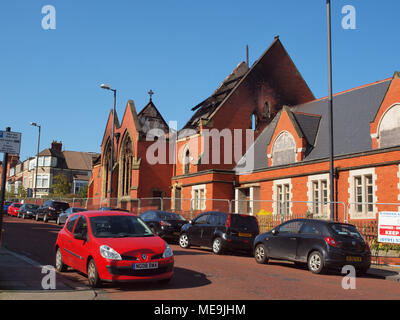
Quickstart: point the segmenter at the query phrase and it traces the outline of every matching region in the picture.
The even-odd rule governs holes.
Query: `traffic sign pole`
[[[8,159],[8,153],[4,153],[4,156],[2,166],[1,184],[0,197],[0,245],[1,243],[2,232],[3,216],[4,205],[5,195],[5,188],[7,171]],[[6,131],[6,132],[10,132],[12,128],[8,127],[7,126]]]

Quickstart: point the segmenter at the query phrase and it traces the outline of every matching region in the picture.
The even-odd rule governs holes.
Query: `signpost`
[[[379,212],[378,235],[378,242],[390,243],[395,244],[400,244],[400,212]]]
[[[21,133],[5,131],[0,131],[0,153],[16,154],[20,154],[21,137]]]
[[[0,199],[0,247],[1,245],[2,225],[4,204],[5,196],[5,189],[7,169],[8,158],[8,154],[20,154],[21,137],[21,133],[11,132],[11,128],[7,127],[6,131],[0,131],[0,153],[4,153],[4,155],[2,167]]]

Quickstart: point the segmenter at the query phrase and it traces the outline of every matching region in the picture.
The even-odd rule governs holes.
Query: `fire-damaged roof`
[[[240,62],[231,73],[214,92],[211,96],[206,99],[191,109],[192,111],[196,111],[195,113],[180,132],[184,133],[185,129],[197,129],[199,124],[200,120],[204,119],[208,119],[218,107],[225,99],[231,92],[243,77],[248,70],[248,65],[244,62]]]
[[[216,91],[209,97],[191,109],[196,112],[179,133],[179,137],[183,137],[191,134],[193,130],[198,131],[201,120],[211,120],[233,93],[244,83],[255,90],[258,86],[260,82],[267,82],[275,91],[277,95],[283,100],[285,104],[294,105],[314,100],[315,98],[313,94],[296,67],[278,37],[275,37],[275,39],[269,47],[251,67],[251,68],[244,62],[239,63],[232,73],[227,77]]]
[[[138,119],[140,126],[139,132],[142,136],[146,137],[149,131],[153,129],[161,129],[164,133],[168,133],[169,129],[168,125],[154,104],[151,99],[150,102],[140,111],[138,115]]]

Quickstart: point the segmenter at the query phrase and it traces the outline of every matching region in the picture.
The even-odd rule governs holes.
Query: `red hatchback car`
[[[17,217],[18,215],[19,210],[22,205],[21,203],[17,203],[15,202],[11,204],[8,208],[8,215]]]
[[[87,211],[71,215],[58,235],[55,247],[56,255],[56,269],[60,272],[65,271],[68,266],[88,275],[89,286],[97,287],[103,282],[150,281],[156,280],[162,283],[168,283],[173,275],[174,256],[172,250],[166,242],[154,234],[141,219],[131,214],[122,212]]]

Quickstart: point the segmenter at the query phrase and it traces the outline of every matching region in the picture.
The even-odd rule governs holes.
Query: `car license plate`
[[[362,262],[362,258],[360,257],[350,256],[346,256],[346,261],[351,262]]]
[[[151,262],[149,263],[137,263],[133,264],[133,269],[136,270],[153,269],[157,269],[158,267],[158,262]]]
[[[239,237],[250,237],[253,235],[250,233],[242,233],[240,232],[238,233]]]
[[[180,233],[178,232],[173,232],[173,235],[180,235]]]

